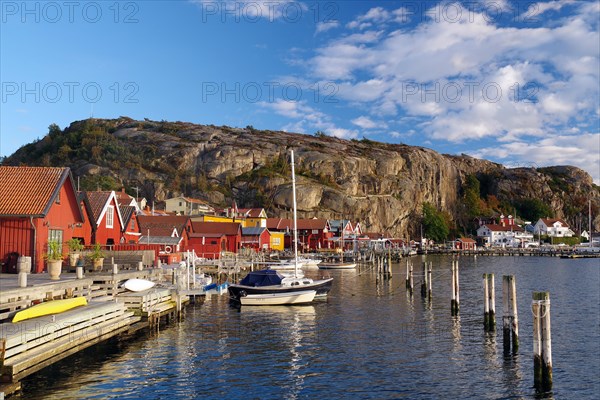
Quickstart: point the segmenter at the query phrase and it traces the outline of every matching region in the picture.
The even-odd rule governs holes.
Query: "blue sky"
[[[590,173],[598,185],[600,181],[600,43],[599,32],[600,6],[598,1],[545,1],[473,0],[461,2],[414,1],[179,1],[117,1],[29,2],[1,0],[0,47],[0,155],[10,155],[19,147],[45,135],[51,122],[63,128],[76,119],[129,117],[139,119],[166,120],[278,130],[311,134],[319,130],[333,136],[424,146],[443,153],[470,155],[513,166],[577,165]]]

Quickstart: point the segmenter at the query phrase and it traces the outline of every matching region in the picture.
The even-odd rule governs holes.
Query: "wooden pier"
[[[162,269],[117,271],[112,273],[88,273],[81,279],[77,279],[75,274],[63,273],[59,281],[50,280],[48,274],[29,274],[27,287],[20,287],[16,274],[0,274],[0,374],[0,396],[7,396],[19,390],[22,379],[64,358],[117,335],[131,333],[143,329],[157,329],[162,322],[166,323],[182,316],[184,305],[189,302],[189,297],[171,285],[162,285],[163,279]],[[10,322],[18,311],[43,302],[74,297],[85,297],[89,304],[58,314],[34,318],[15,323]],[[134,278],[151,280],[158,283],[155,287],[141,292],[130,292],[120,286],[122,282]]]

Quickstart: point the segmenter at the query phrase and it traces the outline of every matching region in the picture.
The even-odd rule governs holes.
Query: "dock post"
[[[27,287],[27,272],[19,272],[18,275],[18,286],[22,288]]]
[[[410,287],[410,282],[409,265],[409,261],[407,258],[406,263],[406,276],[405,285],[407,289]]]
[[[516,354],[519,346],[518,331],[518,318],[516,292],[516,281],[514,275],[503,276],[503,341],[504,353],[509,355],[512,346],[512,353]]]
[[[495,278],[494,274],[483,274],[484,298],[484,325],[485,331],[494,331],[496,326],[495,309]]]
[[[532,300],[533,324],[533,330],[534,372],[534,385],[537,391],[542,392],[547,392],[551,390],[552,386],[552,366],[551,343],[550,302],[549,292],[533,292]]]
[[[413,292],[414,287],[413,270],[413,265],[411,261],[409,269],[409,289],[411,295]]]
[[[422,267],[423,277],[421,285],[421,294],[423,298],[426,298],[427,294],[428,281],[427,266],[427,262],[423,262]]]
[[[452,285],[451,308],[451,315],[456,316],[459,312],[459,276],[458,269],[459,269],[457,260],[452,260]]]
[[[388,267],[387,274],[390,279],[392,276],[392,260],[391,249],[391,245],[389,249],[388,247]]]
[[[79,279],[83,279],[83,266],[79,265],[77,266],[76,267],[76,278]]]
[[[428,269],[428,277],[427,281],[428,285],[427,292],[428,290],[428,299],[431,300],[432,296],[432,262],[429,262]]]
[[[485,331],[489,331],[489,297],[488,278],[488,274],[484,272],[483,276],[483,280],[484,300],[484,329]]]
[[[144,267],[143,264],[142,260],[141,262],[140,260],[138,263],[138,271],[142,271]]]
[[[114,263],[113,266],[113,274],[117,274],[118,272],[118,264]]]

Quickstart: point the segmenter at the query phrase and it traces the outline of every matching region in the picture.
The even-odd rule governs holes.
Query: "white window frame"
[[[107,207],[105,218],[106,220],[106,228],[113,228],[114,224],[114,206],[110,205]]]

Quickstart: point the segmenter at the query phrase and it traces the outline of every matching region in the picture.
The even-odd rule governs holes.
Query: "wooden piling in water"
[[[514,275],[510,275],[506,276],[503,276],[503,343],[504,353],[508,355],[511,351],[515,355],[519,347],[518,330],[518,318],[516,292],[516,281]]]
[[[392,259],[391,248],[388,248],[388,264],[387,274],[390,279],[392,276]]]
[[[484,302],[484,330],[487,331],[489,330],[489,297],[488,278],[488,274],[484,272],[483,276],[483,280]]]
[[[428,286],[427,290],[428,294],[428,299],[431,300],[432,294],[432,262],[429,262],[428,269],[428,278],[427,280]]]
[[[452,260],[452,282],[451,305],[451,315],[456,316],[459,312],[459,302],[460,304],[459,295],[459,269],[457,260]]]
[[[496,326],[495,309],[495,279],[494,274],[483,274],[484,298],[484,329],[487,331],[494,331]]]
[[[533,324],[533,332],[534,372],[534,385],[536,390],[542,392],[547,392],[551,390],[552,386],[552,365],[551,342],[550,305],[550,299],[549,292],[533,292],[532,300]]]
[[[427,289],[428,285],[427,278],[428,280],[427,267],[427,262],[423,262],[422,265],[422,269],[423,277],[421,285],[421,293],[422,297],[426,298],[427,296]]]
[[[407,260],[407,270],[406,287],[412,295],[413,289],[413,265],[411,261]]]

